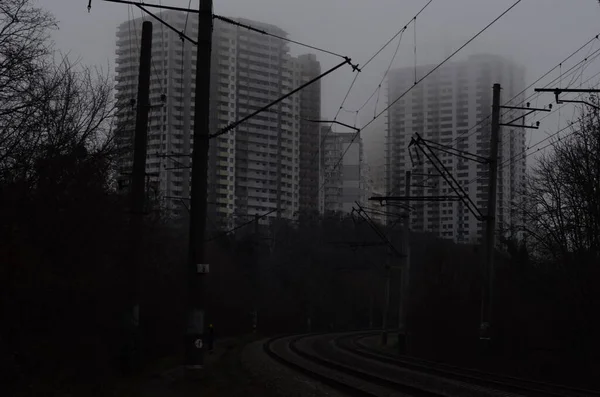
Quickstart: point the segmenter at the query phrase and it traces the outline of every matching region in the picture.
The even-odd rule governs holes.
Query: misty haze
[[[2,283],[0,351],[3,396],[177,397],[182,396],[466,396],[600,396],[600,320],[600,99],[600,1],[592,0],[304,0],[0,0],[0,279]]]

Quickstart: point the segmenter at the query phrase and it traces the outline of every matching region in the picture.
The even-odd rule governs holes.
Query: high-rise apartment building
[[[365,188],[366,176],[366,171],[363,166],[363,145],[361,136],[356,137],[354,132],[345,133],[331,132],[325,136],[322,151],[322,159],[324,174],[324,212],[338,212],[351,213],[356,201],[364,205],[367,193]]]
[[[320,109],[320,88],[309,93],[295,94],[230,131],[210,140],[208,184],[209,219],[213,224],[230,225],[247,220],[247,216],[272,211],[270,217],[294,218],[300,209],[300,159],[301,127],[301,113],[311,114],[315,111],[313,103]],[[167,96],[163,107],[152,108],[150,112],[147,165],[148,178],[160,193],[166,206],[177,216],[184,216],[190,189],[190,154],[193,147],[196,47],[192,44],[182,40],[177,33],[154,22],[152,53],[151,104],[159,104],[161,93]],[[301,84],[320,68],[314,56],[291,57],[286,41],[215,20],[213,35],[211,75],[210,131],[216,132],[268,104]],[[120,139],[121,148],[131,148],[135,116],[129,102],[136,96],[139,61],[139,42],[142,18],[122,23],[117,30],[117,99],[120,106],[119,122],[127,127]],[[197,16],[174,12],[163,12],[160,18],[191,37],[197,37]],[[237,19],[241,23],[281,36],[287,33],[275,26],[254,21]],[[125,182],[132,163],[131,151],[126,152],[119,162],[119,172]]]
[[[514,106],[521,105],[522,95],[518,95],[524,87],[524,69],[501,57],[492,55],[474,55],[464,61],[446,64],[424,80],[388,110],[388,126],[386,168],[387,192],[396,195],[405,195],[405,171],[413,169],[411,196],[455,195],[451,188],[422,155],[417,156],[414,147],[411,157],[408,146],[412,137],[416,132],[426,139],[485,157],[489,157],[492,87],[495,82],[502,85],[501,104],[515,98],[509,103]],[[526,160],[521,155],[525,147],[525,133],[523,128],[501,127],[498,162],[497,219],[498,228],[505,228],[509,225],[518,225],[522,219],[514,209],[522,199],[520,192],[524,183]],[[461,201],[447,202],[412,202],[411,224],[414,230],[429,231],[458,242],[474,243],[480,241],[484,227]],[[483,214],[487,214],[488,165],[470,161],[439,151],[437,155]],[[414,68],[391,70],[388,80],[388,103],[392,102],[414,84]],[[503,120],[507,121],[519,116],[518,112],[502,110]],[[422,76],[434,66],[422,66],[417,68],[417,76]],[[471,128],[480,122],[476,128]]]

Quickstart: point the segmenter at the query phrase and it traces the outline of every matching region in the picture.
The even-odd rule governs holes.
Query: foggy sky
[[[346,55],[361,65],[396,32],[406,24],[427,1],[419,0],[214,0],[214,12],[221,15],[247,18],[277,25],[288,32],[290,38]],[[477,52],[493,53],[505,56],[526,67],[526,85],[531,83],[600,31],[600,7],[596,0],[524,0],[453,59],[458,60]],[[136,18],[141,16],[141,11],[135,7],[93,0],[91,13],[86,12],[88,0],[38,0],[40,5],[52,12],[59,21],[60,30],[53,35],[57,50],[81,59],[82,63],[114,72],[115,31],[118,24],[128,19],[128,8]],[[435,0],[416,20],[417,64],[438,63],[507,8],[515,0]],[[394,42],[363,70],[345,105],[346,109],[355,110],[365,101],[377,86],[392,57],[396,42]],[[337,111],[353,77],[351,69],[347,67],[322,80],[323,118],[332,118]],[[404,33],[393,67],[411,66],[414,62],[413,43],[413,26]],[[556,130],[559,124],[558,117],[549,117],[542,122],[540,130],[527,130],[527,141],[535,143]],[[323,71],[338,63],[339,58],[317,52]],[[188,7],[188,0],[147,0],[146,4],[159,3],[183,7]],[[367,106],[358,118],[358,126],[363,125],[373,117],[373,106]],[[585,70],[584,78],[600,71],[600,59]],[[355,116],[343,111],[340,120],[354,125]],[[541,106],[553,102],[552,94],[548,94],[537,103]],[[584,53],[563,65],[563,71],[583,58]],[[296,54],[311,51],[291,45],[292,52]],[[559,75],[557,71],[540,82],[540,86]],[[364,131],[363,137],[368,143],[375,134]],[[379,111],[386,105],[383,91],[379,103]],[[572,114],[570,109],[561,116],[561,123]],[[192,0],[192,8],[197,8],[198,0]],[[600,48],[599,41],[592,50]]]

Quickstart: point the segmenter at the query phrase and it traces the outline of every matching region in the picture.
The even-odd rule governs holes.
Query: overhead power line
[[[415,22],[417,17],[433,2],[433,0],[429,0],[411,19],[407,21],[401,29],[400,29],[377,50],[367,60],[362,66],[361,69],[363,70],[389,45],[399,36],[401,36],[411,23]],[[358,78],[358,72],[352,80],[334,117],[333,120],[337,121],[340,113],[344,108],[344,106]],[[323,146],[332,129],[328,129],[321,139],[320,147],[324,147]],[[314,162],[319,151],[317,151],[310,162]],[[358,116],[359,111],[355,111],[355,115]],[[356,127],[356,116],[355,119],[355,123],[354,127]],[[400,43],[399,41],[398,46],[399,48]],[[371,97],[376,93],[374,92]],[[357,131],[358,134],[361,131]]]
[[[160,17],[148,10],[147,7],[152,7],[174,11],[187,12],[185,24],[187,28],[188,19],[190,13],[198,14],[198,10],[191,9],[191,0],[188,3],[188,9],[184,8],[171,6],[167,6],[160,4],[151,4],[140,1],[114,0],[104,0],[104,1],[131,5],[135,5],[143,11],[157,20],[175,32],[179,34],[182,39],[185,39],[197,46],[197,42],[185,34],[185,29],[181,31],[160,18]],[[263,30],[234,20],[221,15],[213,14],[213,19],[217,19],[230,24],[240,27],[265,35],[318,51],[345,59],[350,59],[348,57],[332,51],[311,45]],[[352,66],[358,69],[358,65],[354,65]]]
[[[504,161],[499,165],[498,170],[503,169],[510,165],[514,161],[519,159],[519,157],[525,157],[533,149],[539,145],[551,139],[572,126],[573,125],[567,125],[535,144],[531,146],[527,149],[520,153],[516,154],[510,158]],[[475,177],[467,182],[464,186],[468,186],[473,183],[487,176],[483,176]],[[536,152],[544,149],[554,144],[554,142],[550,142],[550,143],[542,147],[537,149]],[[571,134],[569,132],[565,137]]]
[[[273,209],[263,214],[256,217],[251,220],[237,226],[231,229],[218,234],[205,241],[208,242],[215,240],[233,232],[246,226],[256,222],[257,220],[265,217],[277,211],[277,209]]]
[[[340,158],[333,168],[334,171],[343,160],[344,157],[359,134],[362,129],[363,130],[383,114],[415,87],[438,69],[479,36],[521,2],[523,0],[517,0],[497,17],[485,26],[456,50],[443,60],[405,91],[383,110],[375,116],[372,120],[367,123],[358,131],[354,134],[353,138]],[[324,186],[325,182],[321,185],[321,190]]]
[[[553,109],[550,113],[548,113],[539,119],[538,118],[537,122],[541,122],[542,121],[551,115],[557,113],[555,112],[561,111],[559,110],[568,104],[566,103],[562,103],[564,104],[561,104],[557,107]],[[591,80],[599,76],[600,72],[598,72],[584,81],[580,83],[577,87],[581,87],[588,83]],[[503,149],[508,144],[508,140],[505,140],[503,144],[502,145]],[[519,153],[511,158],[511,162],[512,160],[513,159],[518,160]],[[536,145],[532,146],[532,147],[536,146],[540,143],[539,141]],[[577,98],[579,98],[583,95],[578,95]],[[597,88],[598,84],[596,84]],[[546,140],[541,141],[542,142]],[[539,148],[538,151],[540,150]]]
[[[599,39],[599,34],[594,35],[582,45],[557,64],[544,73],[534,81],[502,105],[505,106],[509,104],[514,100],[562,65],[590,44]],[[457,135],[450,144],[456,143],[459,139],[467,139],[478,131],[475,129],[491,118],[491,113],[481,119],[467,130]],[[600,50],[597,50],[592,53],[588,52],[585,58],[573,66],[565,73],[569,74],[579,66],[586,62],[590,62],[590,63],[600,55]],[[519,102],[518,106],[522,106],[534,96],[539,96],[539,93],[533,93]],[[561,75],[544,86],[544,87],[548,87],[564,76],[561,73]],[[426,178],[421,182],[424,183],[436,175],[433,175]],[[539,119],[539,122],[549,116],[548,114]],[[503,117],[508,111],[502,114]],[[506,140],[503,146],[506,145]],[[590,80],[589,78],[586,82]]]
[[[146,13],[158,21],[163,25],[167,27],[179,35],[182,40],[184,39],[190,42],[195,45],[198,45],[197,41],[194,40],[185,34],[186,29],[187,25],[188,16],[186,16],[186,22],[183,31],[179,30],[158,16],[148,10],[144,5],[136,4],[138,8],[139,8]],[[110,1],[106,0],[104,1]]]
[[[401,36],[411,23],[415,22],[417,17],[434,1],[430,0],[404,25],[404,27],[399,30],[365,62],[362,66],[363,70],[367,66],[389,45],[399,36]],[[350,93],[353,88],[358,76],[357,74],[353,80],[339,108],[333,120],[337,120],[339,113],[342,109]],[[394,53],[394,58],[396,55]]]
[[[429,0],[409,21],[405,24],[403,28],[396,33],[377,51],[366,61],[363,67],[367,66],[374,58],[378,56],[380,52],[384,50],[391,42],[407,28],[410,24],[414,22],[419,15],[431,4],[433,0]]]
[[[379,100],[380,91],[383,84],[390,70],[397,55],[402,39],[403,34],[407,29],[406,25],[401,31],[400,38],[399,36],[398,42],[393,55],[385,72],[380,82],[377,87],[372,93],[369,97],[356,111],[357,113],[361,111],[370,101],[377,93]],[[376,112],[377,105],[375,109]]]
[[[410,87],[398,97],[389,104],[385,109],[380,112],[370,121],[361,128],[364,129],[382,115],[401,99],[417,85],[432,74],[443,65],[452,58],[459,52],[473,41],[478,37],[490,27],[519,4],[523,0],[517,0],[509,7],[497,17],[489,23],[483,28],[452,53],[421,78],[419,79]]]
[[[597,34],[590,39],[576,50],[574,51],[564,59],[551,68],[530,84],[503,104],[503,106],[510,104],[514,100],[558,68],[564,63],[574,56],[580,51],[591,43],[599,38],[599,35]],[[485,117],[479,120],[476,124],[471,127],[466,131],[458,135],[453,141],[453,144],[465,135],[465,134],[469,134],[466,138],[470,137],[474,132],[470,132],[479,126],[491,117],[491,113]],[[517,106],[522,106],[529,99],[538,94],[533,93],[521,101]],[[589,58],[590,54],[588,54],[584,60],[584,61]],[[551,81],[547,86],[553,84]],[[559,78],[557,78],[552,81],[555,81]],[[574,66],[575,68],[579,63]],[[597,52],[596,50],[594,54]]]
[[[277,99],[255,111],[241,119],[223,128],[217,132],[209,135],[209,139],[215,138],[228,132],[234,129],[243,123],[261,113],[267,110],[273,106],[298,92],[329,74],[338,69],[346,64],[351,64],[349,57],[342,62],[318,76],[305,83],[300,86]]]
[[[318,51],[335,56],[345,59],[349,58],[347,57],[329,50],[310,45],[275,34],[252,26],[247,24],[242,23],[226,17],[214,14],[213,18],[252,31],[279,39],[285,41]],[[358,64],[354,66],[358,68]]]

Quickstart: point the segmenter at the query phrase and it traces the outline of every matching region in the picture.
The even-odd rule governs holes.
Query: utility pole
[[[388,321],[390,302],[390,295],[391,273],[391,258],[392,254],[390,246],[387,249],[387,255],[385,269],[386,274],[385,277],[384,302],[384,306],[382,322],[381,345],[386,347],[388,339]]]
[[[140,357],[140,290],[141,247],[145,206],[145,189],[148,115],[150,108],[149,100],[152,39],[152,23],[146,20],[142,26],[142,31],[137,100],[132,173],[130,195],[131,202],[130,207],[131,216],[130,221],[131,244],[130,248],[131,256],[128,264],[129,272],[129,299],[128,328],[130,332],[130,337],[128,353],[132,369],[137,367]]]
[[[410,204],[411,171],[406,171],[405,176],[405,196],[407,199],[406,203],[407,207],[404,217],[403,234],[403,245],[404,265],[401,271],[401,282],[399,312],[399,319],[398,348],[400,354],[405,354],[407,349],[408,341],[408,318],[410,286],[410,208]]]
[[[353,209],[353,214],[355,211],[363,219],[364,219],[373,230],[383,241],[387,248],[387,255],[385,267],[386,272],[384,306],[382,323],[381,344],[386,346],[388,338],[388,321],[390,302],[390,287],[391,281],[392,257],[392,253],[396,255],[396,257],[401,257],[402,255],[394,246],[389,239],[373,222],[370,217],[358,201],[355,202],[359,210]]]
[[[255,256],[254,254],[255,266],[253,276],[253,289],[252,294],[253,298],[252,321],[252,330],[255,334],[257,330],[258,310],[257,312],[258,288],[258,281],[257,283],[258,275],[258,262],[261,250],[260,249],[260,240],[261,242],[260,233],[259,216],[256,212],[254,221],[255,225],[254,235],[256,240],[254,245],[255,249]]]
[[[192,370],[202,368],[204,359],[203,355],[205,348],[205,313],[202,307],[206,305],[205,296],[205,283],[209,268],[206,262],[205,253],[207,202],[207,179],[209,136],[210,74],[211,59],[213,22],[212,17],[212,0],[200,0],[199,4],[198,25],[198,45],[196,69],[195,105],[192,160],[192,178],[190,202],[189,249],[187,297],[187,305],[188,321],[185,336],[185,365]]]
[[[488,200],[487,207],[485,243],[485,261],[483,265],[482,278],[481,323],[480,321],[480,342],[484,351],[490,348],[491,340],[492,302],[493,290],[495,239],[496,198],[497,186],[497,164],[499,140],[500,122],[500,98],[501,86],[497,82],[493,87],[492,117],[491,124],[491,135],[489,165]]]
[[[372,264],[371,262],[367,260],[370,269],[369,274],[370,281],[369,286],[370,286],[369,291],[370,298],[369,301],[369,329],[373,329],[374,325],[374,313],[375,295],[376,291],[374,288],[377,282],[376,268]]]
[[[369,312],[369,329],[371,329],[373,328],[374,302],[374,298],[372,290],[370,293]]]

